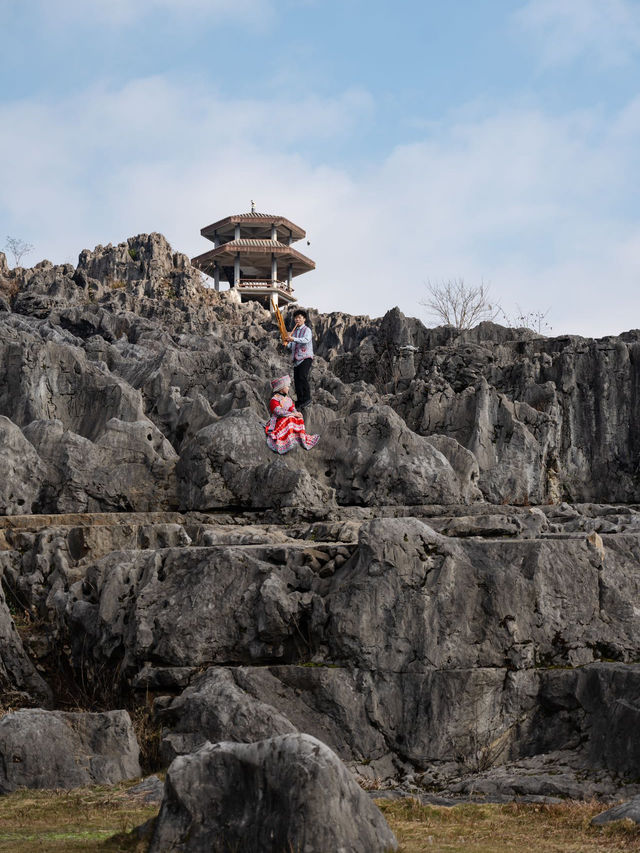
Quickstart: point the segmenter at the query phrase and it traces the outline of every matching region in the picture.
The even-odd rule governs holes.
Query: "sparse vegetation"
[[[502,853],[525,850],[553,853],[601,853],[605,851],[640,851],[640,828],[628,820],[602,827],[590,826],[591,818],[605,809],[601,802],[568,802],[556,805],[511,803],[506,805],[490,804],[464,804],[452,808],[421,805],[418,801],[412,799],[376,801],[396,835],[400,844],[400,853],[422,853],[427,850],[447,851],[451,853]]]
[[[439,283],[427,282],[428,298],[420,300],[420,304],[427,308],[430,315],[443,324],[452,326],[460,330],[469,329],[483,321],[494,321],[503,313],[501,307],[490,300],[490,286],[483,282],[479,285],[474,287],[466,284],[460,277]]]
[[[137,261],[139,256],[137,251],[135,248],[131,247],[128,249],[128,253],[130,257],[133,261]]]
[[[597,853],[621,851],[640,851],[640,827],[629,821],[620,821],[604,827],[590,826],[591,819],[605,808],[600,802],[568,802],[556,805],[513,803],[507,804],[465,804],[453,807],[426,806],[413,799],[389,800],[381,799],[376,801],[400,843],[399,853],[422,853],[428,849],[455,853],[505,853],[516,850],[544,851],[548,853]],[[135,783],[129,782],[112,787],[98,787],[65,791],[18,791],[0,798],[0,853],[30,853],[34,850],[46,850],[55,853],[72,853],[94,851],[104,853],[141,853],[148,845],[127,833],[157,814],[159,807],[145,804],[126,792]]]
[[[9,236],[6,237],[6,246],[13,256],[14,260],[14,265],[17,267],[21,266],[22,258],[33,250],[34,246],[31,244],[21,239]]]
[[[140,762],[144,773],[155,773],[161,765],[160,752],[162,737],[162,727],[158,720],[154,718],[152,708],[153,698],[148,694],[144,705],[137,704],[129,711],[136,736],[140,749]]]
[[[510,327],[521,327],[529,329],[539,334],[543,334],[553,329],[548,320],[551,308],[548,308],[544,311],[525,311],[518,306],[516,315],[512,317],[503,312],[504,322]]]
[[[21,790],[0,798],[0,853],[31,853],[35,850],[45,850],[54,853],[69,853],[79,851],[100,851],[108,853],[146,849],[133,838],[127,838],[123,835],[157,814],[158,806],[148,805],[126,793],[133,783],[124,783],[114,787],[101,787],[63,791]]]
[[[177,296],[175,285],[172,281],[166,279],[163,283],[165,287],[165,294],[167,298],[171,299],[175,299]]]

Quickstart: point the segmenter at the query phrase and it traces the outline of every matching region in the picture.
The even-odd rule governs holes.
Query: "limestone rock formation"
[[[308,428],[322,437],[315,448],[278,457],[267,448],[264,433],[271,378],[291,369],[271,315],[256,303],[242,304],[202,286],[200,275],[156,233],[82,253],[77,267],[42,262],[31,269],[9,269],[0,255],[0,564],[5,598],[0,599],[0,681],[6,706],[59,706],[70,699],[90,707],[134,707],[152,699],[165,761],[188,755],[208,741],[244,743],[308,733],[325,743],[361,778],[381,780],[415,796],[463,797],[480,790],[487,798],[522,796],[634,796],[640,765],[636,742],[640,647],[637,564],[640,557],[639,331],[597,341],[568,336],[552,338],[486,323],[472,330],[430,329],[394,308],[380,319],[311,313],[316,345]]]
[[[19,429],[9,418],[0,415],[0,514],[5,515],[22,514],[33,511],[39,495],[41,485],[45,477],[45,467],[36,450]]]
[[[74,512],[122,510],[144,511],[176,507],[177,503],[175,475],[176,453],[152,423],[148,420],[127,422],[112,418],[105,425],[96,443],[64,428],[60,420],[34,420],[24,430],[24,434],[37,450],[48,471],[36,505],[42,512]]]
[[[337,757],[320,741],[305,735],[289,734],[247,745],[230,743],[207,744],[194,754],[176,759],[168,770],[165,795],[149,850],[153,853],[171,850],[193,853],[239,849],[252,853],[289,849],[320,853],[331,850],[375,853],[397,849],[397,842],[382,815],[351,777]]]
[[[113,711],[102,713],[75,713],[34,709],[24,709],[3,716],[0,721],[0,794],[9,793],[19,787],[36,788],[71,788],[99,784],[111,784],[140,775],[139,750],[128,713],[124,711]]]
[[[52,691],[37,671],[32,661],[26,652],[21,638],[16,628],[15,622],[8,607],[3,590],[0,587],[0,690],[2,694],[10,703],[20,699],[28,701],[32,700],[47,705],[52,701]]]
[[[481,494],[475,483],[478,476],[477,466],[473,457],[453,441],[432,442],[413,433],[389,407],[377,407],[375,411],[356,412],[347,417],[334,420],[326,425],[321,452],[330,468],[329,479],[336,486],[338,502],[352,505],[450,503],[456,504],[481,498]],[[447,457],[447,451],[451,452],[457,472]]]

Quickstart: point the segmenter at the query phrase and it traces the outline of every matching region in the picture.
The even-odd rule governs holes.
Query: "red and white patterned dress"
[[[280,454],[284,454],[299,443],[306,451],[315,446],[319,439],[319,435],[308,435],[305,430],[304,419],[300,413],[291,414],[296,408],[290,396],[274,395],[271,399],[269,405],[271,417],[265,428],[267,444],[271,449]]]

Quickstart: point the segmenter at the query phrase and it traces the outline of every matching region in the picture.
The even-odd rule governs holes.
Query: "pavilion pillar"
[[[214,282],[215,290],[218,291],[220,290],[220,272],[218,262],[214,262]]]
[[[237,224],[235,225],[234,240],[240,240],[241,233],[240,230],[240,226],[241,225]]]
[[[240,254],[241,253],[237,252],[234,261],[234,287],[238,287],[240,280]]]
[[[277,229],[276,225],[272,225],[271,230],[271,240],[275,242],[276,240],[277,242]]]
[[[272,253],[271,258],[271,274],[272,284],[275,285],[277,278],[278,273],[277,264],[277,258],[275,254],[276,253]]]
[[[292,288],[292,273],[293,267],[292,263],[288,263],[288,273],[287,277],[288,289],[291,290]]]

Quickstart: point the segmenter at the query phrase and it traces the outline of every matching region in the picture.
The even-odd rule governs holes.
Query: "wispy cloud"
[[[534,39],[544,65],[556,66],[569,64],[581,56],[604,66],[619,66],[627,64],[640,53],[640,4],[635,0],[528,0],[523,7],[514,14],[514,21],[521,30]]]
[[[0,106],[0,180],[5,192],[0,219],[11,223],[16,235],[36,245],[35,256],[74,262],[80,249],[154,230],[163,231],[177,249],[194,256],[207,248],[199,229],[220,216],[248,209],[252,197],[260,210],[285,214],[308,230],[312,245],[300,247],[317,261],[317,271],[299,279],[300,301],[323,309],[379,314],[398,303],[406,313],[419,314],[425,281],[461,276],[472,282],[487,280],[506,309],[543,310],[550,306],[556,330],[593,333],[622,331],[640,311],[640,236],[630,211],[638,203],[632,191],[640,178],[636,146],[640,125],[640,100],[629,104],[612,119],[588,110],[557,118],[534,109],[460,113],[427,129],[421,142],[400,146],[358,171],[308,155],[310,141],[333,142],[342,135],[356,140],[374,108],[370,95],[357,89],[331,97],[232,100],[193,80],[178,82],[159,76],[134,81],[115,90],[98,87],[53,103],[27,99]]]

